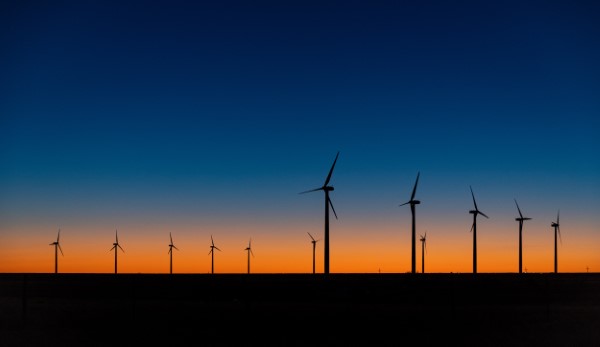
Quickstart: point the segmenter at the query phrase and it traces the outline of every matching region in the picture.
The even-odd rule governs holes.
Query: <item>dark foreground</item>
[[[147,346],[161,344],[172,346],[364,346],[446,345],[463,346],[600,346],[600,274],[356,274],[250,274],[153,275],[147,274],[0,274],[0,346]]]

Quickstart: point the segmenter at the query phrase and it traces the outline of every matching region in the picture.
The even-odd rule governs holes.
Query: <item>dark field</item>
[[[408,345],[465,346],[600,346],[600,274],[330,274],[188,274],[0,274],[0,346],[140,346],[160,344],[169,346],[404,346]]]

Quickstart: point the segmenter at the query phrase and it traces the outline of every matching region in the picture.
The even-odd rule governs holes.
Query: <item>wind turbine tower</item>
[[[519,213],[519,217],[514,219],[519,222],[519,273],[522,273],[522,234],[523,224],[525,220],[531,220],[531,218],[525,217],[523,217],[516,199],[515,198],[515,202]]]
[[[414,273],[416,272],[416,230],[415,209],[415,205],[420,204],[420,200],[414,200],[415,196],[420,174],[420,171],[417,176],[415,184],[409,201],[405,203],[400,205],[401,206],[405,205],[410,204],[411,211],[412,217],[412,223],[411,254],[411,272]]]
[[[55,249],[55,273],[58,273],[58,250],[60,250],[62,256],[63,255],[64,257],[64,254],[60,246],[59,240],[60,236],[60,230],[59,228],[56,241],[48,245],[53,245]]]
[[[250,238],[249,243],[247,248],[245,248],[245,252],[246,250],[248,254],[247,257],[247,273],[250,274],[250,256],[251,254],[254,258],[254,255],[251,248],[251,240]]]
[[[120,249],[124,252],[123,248],[120,245],[118,241],[118,234],[116,229],[115,234],[115,241],[113,244],[113,246],[110,251],[114,250],[115,252],[115,266],[114,271],[116,275],[117,273],[117,259],[118,249]]]
[[[473,234],[473,273],[477,273],[477,241],[476,237],[477,227],[476,220],[477,222],[477,216],[480,214],[486,218],[490,218],[482,212],[478,210],[474,195],[472,188],[471,186],[470,188],[474,205],[474,210],[470,210],[469,213],[474,215],[473,216],[473,222],[471,230]]]
[[[170,274],[172,274],[172,264],[173,266],[172,258],[173,254],[172,250],[174,247],[177,251],[178,249],[173,243],[171,232],[170,233],[170,237],[169,252],[168,252],[170,256]]]
[[[309,233],[307,234],[310,236],[312,245],[313,252],[312,253],[312,265],[313,275],[315,272],[315,259],[316,247],[316,243],[320,240],[315,240],[311,234]]]
[[[420,238],[420,240],[422,244],[422,273],[425,273],[425,268],[424,263],[425,265],[425,260],[424,255],[426,251],[426,232],[425,235],[421,235]]]
[[[338,151],[325,182],[322,187],[317,188],[299,193],[302,194],[322,190],[324,191],[325,195],[325,219],[324,252],[324,273],[329,275],[329,208],[330,206],[337,220],[337,215],[334,208],[332,203],[329,197],[329,192],[334,190],[334,186],[328,186],[330,180],[336,163],[339,156],[339,151]]]
[[[216,245],[215,247],[214,241],[212,235],[211,236],[211,247],[210,245],[211,251],[210,249],[209,253],[211,256],[211,273],[214,274],[214,250],[217,249],[215,250],[221,251]]]
[[[554,273],[558,273],[558,263],[557,242],[557,236],[560,240],[562,244],[559,220],[559,210],[557,214],[557,218],[556,222],[552,222],[551,226],[554,228]]]

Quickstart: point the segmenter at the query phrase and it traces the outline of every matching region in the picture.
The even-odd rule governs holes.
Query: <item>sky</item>
[[[54,272],[54,249],[51,245],[60,230],[59,272],[109,273],[114,271],[113,243],[117,229],[123,251],[118,256],[119,273],[168,273],[170,232],[178,249],[173,254],[173,273],[209,273],[211,234],[219,251],[215,255],[215,273],[246,273],[248,245],[252,239],[251,273],[312,273],[312,245],[308,232],[316,238],[316,272],[324,272],[324,193],[297,194],[323,185],[338,150],[340,154],[329,184],[336,189],[329,194],[338,217],[330,219],[330,273],[403,273],[411,270],[411,211],[407,205],[418,173],[420,178],[416,194],[417,271],[422,271],[420,235],[427,233],[426,272],[472,272],[472,187],[479,209],[490,218],[477,217],[478,272],[518,272],[518,215],[515,198],[527,218],[523,231],[523,272],[553,272],[554,230],[551,225],[560,210],[559,272],[600,272],[600,21],[600,3],[594,1],[22,1],[11,0],[0,3],[0,272]]]

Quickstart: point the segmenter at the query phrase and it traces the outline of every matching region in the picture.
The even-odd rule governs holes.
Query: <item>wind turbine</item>
[[[554,228],[554,273],[557,273],[558,267],[558,262],[557,243],[557,235],[560,240],[560,241],[562,245],[562,240],[560,232],[559,215],[559,210],[557,214],[557,218],[556,222],[552,222],[551,226]]]
[[[412,217],[412,248],[411,269],[412,273],[416,273],[416,232],[415,209],[415,205],[420,204],[420,201],[414,199],[419,179],[420,171],[417,176],[415,184],[409,201],[398,206],[402,206],[410,204]]]
[[[515,218],[515,220],[519,222],[519,273],[522,273],[522,234],[523,222],[526,220],[531,220],[531,218],[527,217],[523,217],[516,199],[515,198],[515,202],[519,213],[520,218]]]
[[[313,258],[312,256],[313,262],[313,275],[315,272],[315,257],[316,243],[320,240],[315,240],[311,234],[309,232],[308,234],[312,240],[311,242],[313,246]]]
[[[425,235],[420,235],[420,240],[422,244],[422,273],[425,273],[424,269],[425,269],[424,265],[425,261],[424,255],[426,251],[426,232]]]
[[[332,203],[329,197],[329,192],[334,190],[334,186],[328,186],[333,171],[336,163],[339,156],[339,151],[338,151],[325,182],[322,187],[317,188],[299,193],[300,194],[322,190],[325,192],[325,220],[324,253],[324,273],[329,275],[329,206],[330,206],[337,220],[337,215],[334,208]]]
[[[215,247],[214,241],[212,235],[211,236],[211,247],[210,245],[211,251],[210,249],[209,253],[211,256],[211,273],[215,274],[214,273],[214,251],[215,249],[221,251],[216,245]]]
[[[172,263],[173,265],[172,258],[173,254],[172,250],[174,247],[177,251],[178,249],[173,243],[171,232],[170,233],[170,237],[169,252],[168,252],[170,255],[170,274],[172,274]]]
[[[474,206],[474,210],[470,210],[469,213],[474,215],[473,216],[473,224],[471,230],[473,234],[473,273],[477,273],[477,242],[476,238],[477,224],[476,226],[477,216],[480,214],[486,218],[490,218],[482,212],[478,210],[473,191],[471,185],[470,188],[473,200]]]
[[[115,232],[115,241],[113,244],[113,246],[110,251],[112,251],[114,248],[115,254],[115,275],[117,272],[117,259],[118,249],[120,249],[124,252],[123,248],[120,245],[118,241],[118,237],[117,230]]]
[[[249,241],[248,247],[244,250],[248,252],[247,269],[248,275],[250,272],[250,255],[252,254],[253,258],[254,256],[254,255],[251,248],[251,238]]]
[[[60,236],[60,230],[59,228],[56,241],[48,245],[53,245],[55,249],[55,273],[58,273],[58,250],[60,250],[62,256],[63,255],[64,257],[64,254],[60,246],[59,240]]]

